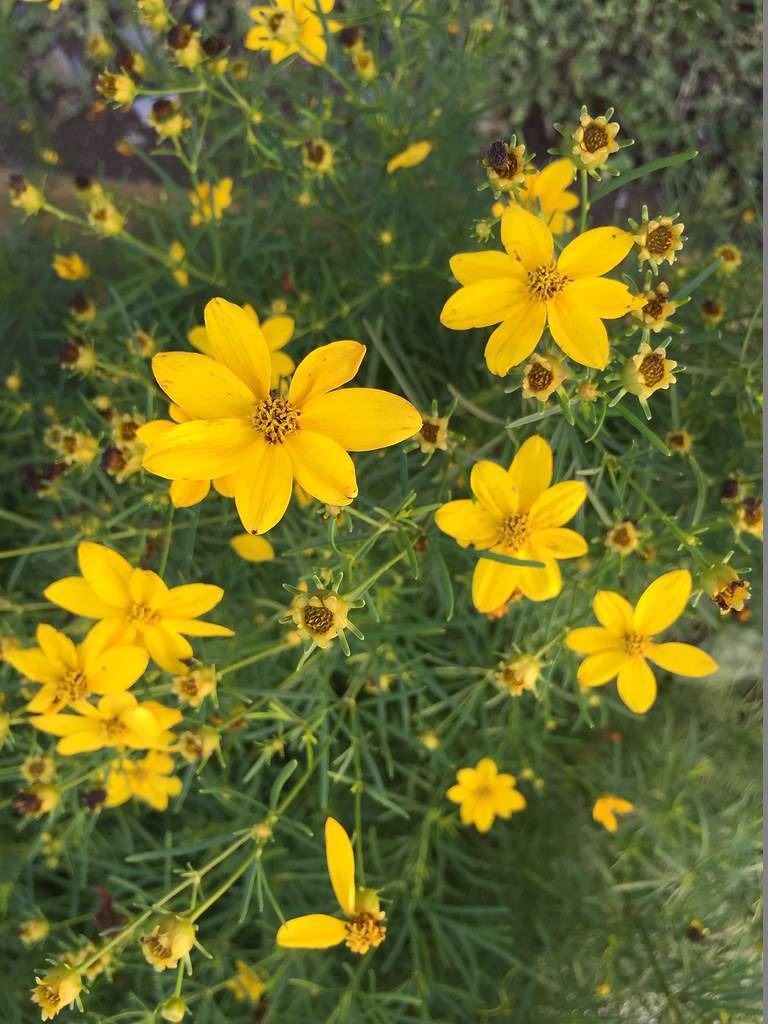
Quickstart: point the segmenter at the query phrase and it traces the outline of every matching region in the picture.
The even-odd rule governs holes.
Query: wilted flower
[[[514,697],[518,697],[528,690],[533,690],[541,672],[541,664],[535,656],[529,655],[520,655],[519,657],[501,663],[496,674],[496,682],[499,688]]]
[[[45,199],[41,191],[34,186],[29,184],[23,176],[18,174],[12,174],[9,179],[10,201],[12,206],[22,209],[27,216],[37,213],[45,205]]]
[[[625,362],[623,385],[628,392],[646,400],[659,389],[667,390],[671,385],[676,383],[676,379],[672,372],[678,364],[674,361],[666,358],[666,350],[663,346],[655,349],[643,341],[637,354]]]
[[[36,985],[32,992],[31,1001],[40,1007],[43,1021],[52,1019],[63,1009],[74,1004],[82,988],[82,981],[79,971],[63,964],[48,971],[42,978],[36,977]]]
[[[50,929],[49,922],[43,917],[37,917],[22,921],[19,927],[18,934],[19,938],[23,945],[28,947],[43,941],[48,936]]]
[[[165,914],[158,922],[149,934],[141,937],[140,942],[145,959],[159,972],[177,967],[179,960],[187,956],[194,945],[196,932],[196,925],[188,919],[174,914]]]
[[[523,381],[523,398],[535,398],[542,402],[546,401],[560,386],[569,377],[560,358],[540,355],[534,355],[529,363],[525,366]]]
[[[643,296],[645,303],[642,308],[632,311],[632,316],[640,322],[645,329],[658,333],[667,327],[670,318],[677,308],[677,304],[669,300],[669,286],[664,282],[659,282],[655,287],[646,292]]]

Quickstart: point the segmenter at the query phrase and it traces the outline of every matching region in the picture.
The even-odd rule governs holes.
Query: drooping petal
[[[487,460],[481,460],[472,467],[470,478],[471,490],[485,510],[498,521],[514,515],[518,512],[518,494],[508,473],[499,465]]]
[[[610,649],[619,649],[617,645],[617,638],[607,630],[600,627],[584,627],[570,630],[565,637],[565,645],[570,649],[579,653],[587,654],[596,653]]]
[[[643,714],[653,705],[657,692],[657,685],[655,677],[650,667],[643,657],[632,657],[624,660],[618,675],[618,693],[628,708],[638,714]]]
[[[580,557],[587,553],[588,546],[584,538],[574,530],[560,527],[555,527],[542,530],[538,530],[533,534],[532,542],[536,549],[544,552],[557,559],[563,559]]]
[[[235,500],[238,513],[245,530],[254,533],[265,533],[282,519],[291,497],[293,478],[291,463],[285,444],[269,444],[260,439],[248,461],[237,474]]]
[[[584,232],[572,240],[563,250],[557,262],[557,270],[570,278],[595,277],[606,274],[621,262],[629,252],[634,243],[633,237],[629,232],[611,226],[592,229]]]
[[[505,252],[489,250],[491,251],[460,253],[455,255],[449,260],[451,271],[461,285],[467,285],[490,278],[513,277],[521,281],[525,281],[525,275],[520,264]]]
[[[577,674],[577,681],[584,686],[597,686],[602,685],[612,679],[618,674],[626,659],[625,653],[617,648],[598,651],[591,654],[580,664]]]
[[[355,909],[355,862],[352,844],[346,831],[336,819],[328,817],[325,824],[325,836],[326,856],[328,871],[334,893],[344,913],[351,917]]]
[[[275,553],[273,546],[265,537],[248,534],[242,534],[230,539],[230,545],[241,558],[247,561],[256,563],[274,559]]]
[[[344,388],[340,390],[314,397],[303,406],[300,418],[300,432],[309,431],[331,438],[347,451],[371,451],[396,444],[412,436],[422,428],[422,417],[412,404],[402,397],[382,390],[370,388]]]
[[[147,628],[143,631],[143,640],[152,659],[161,667],[167,671],[176,674],[186,672],[184,660],[193,656],[193,650],[191,644],[178,633],[172,632],[160,625]]]
[[[552,233],[543,221],[517,204],[506,207],[501,220],[501,239],[505,249],[512,257],[521,262],[524,268],[528,270],[552,262],[554,245]]]
[[[707,653],[692,645],[676,642],[669,642],[660,644],[649,644],[645,655],[661,668],[669,672],[688,677],[700,677],[714,673],[718,668],[717,662]]]
[[[508,600],[519,584],[520,579],[521,567],[489,559],[478,559],[473,575],[472,588],[473,603],[478,611],[484,613],[496,610]]]
[[[181,479],[198,480],[215,478],[237,471],[249,458],[256,445],[258,436],[244,419],[224,419],[220,420],[198,420],[181,424],[168,431],[149,447],[144,456],[143,464],[150,472],[170,480]]]
[[[471,543],[481,549],[492,547],[499,540],[499,523],[480,503],[465,499],[447,502],[435,512],[435,522],[439,529],[456,540],[464,547]]]
[[[507,311],[505,319],[491,334],[486,345],[484,354],[489,371],[498,376],[505,376],[511,368],[524,361],[533,351],[541,338],[546,322],[547,312],[546,303],[534,300],[525,292]]]
[[[540,560],[544,562],[544,568],[538,568],[526,566],[520,568],[519,588],[528,599],[536,602],[549,600],[557,596],[562,591],[562,576],[557,562],[553,559],[544,558],[534,548],[526,549],[525,554],[535,560]]]
[[[98,596],[111,605],[118,607],[125,606],[129,599],[128,588],[128,580],[132,571],[132,566],[124,557],[109,547],[91,542],[83,541],[78,546],[78,563],[82,574],[91,585]]]
[[[269,318],[262,322],[261,329],[269,349],[272,354],[285,346],[292,336],[295,326],[295,321],[291,316],[278,315]]]
[[[629,602],[621,595],[615,592],[604,590],[597,593],[593,602],[593,608],[596,616],[603,627],[611,634],[616,637],[622,637],[631,632],[633,627],[634,610]]]
[[[311,914],[288,920],[279,929],[276,936],[276,945],[287,948],[322,949],[331,947],[339,944],[345,940],[347,932],[347,926],[343,920],[323,914]]]
[[[103,651],[91,660],[87,666],[87,675],[89,686],[95,694],[108,694],[127,689],[139,679],[146,669],[148,662],[147,651],[137,646],[120,646]]]
[[[227,366],[211,357],[199,353],[179,352],[163,352],[154,356],[152,362],[153,371],[158,384],[171,400],[193,419],[220,419],[247,418],[253,410],[257,396]]]
[[[606,328],[600,319],[568,284],[546,304],[550,330],[554,340],[564,353],[578,363],[593,368],[604,369],[609,359],[609,346]]]
[[[447,300],[440,314],[440,320],[443,325],[451,329],[458,330],[495,325],[513,315],[523,299],[527,299],[527,290],[524,284],[511,277],[483,279],[460,288]]]
[[[615,319],[623,316],[633,310],[641,308],[647,301],[646,297],[633,295],[623,282],[601,277],[583,277],[568,284],[568,293],[576,297],[581,304],[586,306],[596,315],[602,319]]]
[[[587,490],[585,484],[580,481],[564,481],[553,486],[544,491],[534,502],[530,509],[529,515],[532,532],[561,526],[573,518],[587,497]]]
[[[54,582],[45,589],[43,593],[48,600],[74,614],[89,618],[110,618],[122,616],[123,609],[109,604],[99,597],[91,585],[81,577],[67,577]]]
[[[269,392],[271,372],[269,350],[257,319],[246,310],[222,298],[214,298],[206,306],[204,312],[205,324],[213,356],[222,363],[258,398],[266,397]]]
[[[188,508],[198,504],[206,498],[210,490],[210,480],[172,480],[169,491],[171,502],[175,508]]]
[[[288,399],[295,406],[302,408],[312,398],[326,393],[347,383],[356,375],[366,351],[366,346],[354,341],[336,341],[313,350],[298,364],[289,388]]]
[[[286,438],[285,448],[289,456],[294,479],[311,495],[320,501],[337,506],[348,505],[358,493],[354,463],[343,446],[324,434],[301,429]]]
[[[220,587],[212,584],[192,583],[171,588],[159,609],[163,617],[176,618],[194,618],[206,613],[219,604],[224,595],[224,590]]]
[[[526,440],[521,446],[513,459],[508,471],[511,480],[518,493],[518,501],[519,511],[528,512],[535,502],[551,484],[553,460],[551,447],[545,439],[538,435],[534,435]]]
[[[686,570],[674,570],[659,577],[648,586],[637,603],[634,615],[634,626],[637,631],[647,636],[651,636],[661,632],[678,619],[683,612],[690,596],[692,581],[690,573]]]

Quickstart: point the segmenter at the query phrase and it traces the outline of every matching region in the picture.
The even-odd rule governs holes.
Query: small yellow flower
[[[640,536],[633,521],[629,519],[623,519],[607,531],[605,539],[606,545],[613,550],[623,555],[627,555],[637,550],[640,542]]]
[[[369,82],[375,79],[377,75],[377,69],[374,56],[370,50],[365,49],[361,49],[353,55],[353,64],[358,75],[362,81]]]
[[[718,246],[714,251],[713,255],[720,260],[720,272],[727,275],[733,274],[742,264],[742,252],[734,245],[729,243]]]
[[[732,611],[742,611],[752,595],[750,584],[747,580],[739,578],[738,574],[730,565],[722,564],[707,571],[702,578],[702,586],[705,591],[719,608],[721,614],[726,614]]]
[[[320,174],[328,173],[332,169],[334,161],[333,150],[329,143],[322,139],[317,138],[309,140],[304,144],[302,158],[304,167],[313,173]]]
[[[643,341],[637,354],[625,363],[623,384],[628,392],[645,400],[660,389],[667,390],[671,385],[676,383],[676,379],[672,372],[677,365],[676,361],[667,359],[665,347],[654,348]]]
[[[297,631],[302,638],[312,641],[318,648],[327,649],[333,640],[350,625],[348,615],[350,605],[336,592],[322,589],[314,592],[297,594],[291,602],[290,617],[297,627]]]
[[[272,4],[252,7],[249,13],[255,24],[246,35],[245,48],[256,51],[263,50],[268,51],[272,63],[278,63],[293,54],[297,54],[312,65],[325,62],[327,54],[327,43],[324,31],[336,32],[341,27],[339,23],[326,17],[334,8],[335,0],[273,0]]]
[[[171,19],[166,7],[164,0],[136,0],[138,9],[139,19],[142,23],[147,24],[153,31],[161,32],[168,28],[171,23]]]
[[[41,159],[46,163],[52,166],[56,166],[60,161],[60,156],[56,150],[49,148],[43,148],[40,152]]]
[[[427,454],[439,450],[446,451],[448,446],[448,417],[425,417],[417,437],[421,452]]]
[[[632,295],[624,283],[603,277],[623,260],[633,246],[632,235],[613,226],[590,229],[569,242],[555,261],[553,233],[542,220],[516,203],[506,208],[501,219],[501,238],[505,251],[466,252],[452,256],[450,267],[461,286],[442,308],[441,322],[453,331],[501,324],[491,335],[484,351],[489,371],[501,377],[532,354],[547,325],[556,344],[575,362],[602,370],[609,360],[609,341],[603,319],[617,319],[644,304],[644,298]]]
[[[23,385],[23,379],[20,373],[14,372],[6,376],[4,380],[5,387],[12,392],[19,392]]]
[[[520,187],[525,181],[527,171],[524,145],[509,145],[498,139],[489,148],[484,161],[487,169],[487,177],[497,194],[501,192],[510,192]]]
[[[685,225],[681,223],[674,223],[674,217],[664,216],[653,220],[644,220],[634,237],[634,241],[639,249],[639,256],[640,266],[647,260],[656,271],[662,263],[666,261],[671,265],[676,261],[676,253],[683,248],[684,241],[682,235]]]
[[[104,36],[99,33],[92,33],[87,38],[85,46],[85,51],[88,58],[92,60],[105,60],[111,56],[113,52],[113,48],[110,42]]]
[[[687,430],[682,429],[672,431],[667,434],[665,439],[667,444],[670,449],[677,454],[686,455],[692,450],[694,438]]]
[[[36,213],[45,205],[45,198],[40,190],[27,182],[23,176],[18,174],[12,174],[9,179],[10,202],[12,206],[23,210],[27,217]]]
[[[189,283],[189,274],[183,265],[186,255],[186,249],[180,241],[176,240],[171,243],[168,251],[169,257],[172,262],[173,266],[172,274],[177,284],[181,287],[187,287]]]
[[[59,350],[59,360],[61,367],[85,374],[91,372],[96,366],[96,355],[92,346],[68,340]]]
[[[142,358],[148,358],[153,355],[157,347],[157,343],[152,335],[145,331],[141,330],[137,330],[134,334],[132,339],[135,343]]]
[[[534,398],[541,402],[546,402],[568,377],[567,373],[561,360],[556,357],[550,357],[539,355],[534,355],[530,363],[525,366],[523,382],[523,398]]]
[[[600,998],[605,998],[610,995],[612,990],[610,985],[607,983],[599,983],[595,988],[595,994]]]
[[[432,143],[425,141],[420,141],[410,145],[404,150],[392,157],[387,164],[387,173],[391,174],[398,170],[403,169],[411,168],[420,164],[429,156],[433,148]]]
[[[427,750],[431,752],[437,750],[440,745],[440,740],[437,734],[433,731],[428,731],[419,735],[418,740]]]
[[[577,680],[583,686],[601,686],[618,676],[618,694],[627,707],[638,714],[644,714],[655,702],[657,690],[656,678],[648,663],[648,659],[667,672],[690,677],[702,677],[715,672],[718,666],[710,655],[689,644],[675,642],[657,643],[655,637],[674,623],[684,611],[690,594],[692,581],[688,570],[676,570],[662,575],[648,586],[635,607],[619,594],[611,591],[599,591],[592,604],[601,626],[572,629],[566,636],[566,647],[588,656],[579,666]]]
[[[254,1004],[258,1004],[266,988],[266,983],[263,977],[241,960],[235,960],[237,974],[226,982],[226,987],[232,991],[235,998],[238,1002],[248,1001]]]
[[[130,108],[136,96],[137,90],[136,84],[128,75],[103,72],[96,77],[95,86],[98,92],[106,98],[125,108]]]
[[[159,139],[167,139],[178,138],[184,130],[190,127],[191,123],[188,117],[183,113],[180,102],[176,99],[160,98],[153,103],[148,117],[148,122],[155,130]]]
[[[726,311],[726,307],[724,303],[717,299],[708,299],[703,302],[700,307],[700,311],[703,319],[710,326],[717,326],[722,320]]]
[[[20,940],[24,946],[28,947],[44,941],[48,936],[50,929],[49,922],[43,917],[28,919],[20,923],[18,934]]]
[[[537,658],[531,655],[522,655],[512,660],[501,663],[496,674],[496,683],[501,690],[508,692],[510,696],[519,697],[526,691],[533,690],[540,676],[541,664]]]
[[[36,985],[32,992],[31,1001],[40,1007],[43,1021],[52,1019],[63,1009],[74,1004],[82,989],[82,979],[79,971],[63,964],[48,971],[42,978],[36,977]]]
[[[97,232],[106,236],[118,235],[123,229],[126,219],[109,200],[96,201],[91,205],[88,214],[88,222]]]
[[[752,497],[748,497],[742,502],[737,511],[736,518],[736,526],[737,532],[745,531],[757,537],[762,538],[763,534],[763,503],[762,499]]]
[[[232,205],[232,197],[233,179],[228,177],[212,185],[206,181],[200,183],[195,191],[189,192],[189,198],[194,209],[190,219],[191,225],[196,226],[202,223],[221,219],[224,211]]]
[[[91,435],[83,432],[70,430],[55,423],[44,432],[43,439],[47,446],[57,453],[66,465],[89,465],[95,457],[99,448],[97,439]]]
[[[125,758],[112,762],[109,768],[106,783],[105,807],[114,807],[122,805],[133,797],[142,800],[158,811],[164,811],[168,808],[169,797],[178,795],[182,788],[181,780],[171,774],[174,768],[173,758],[167,754],[153,749],[142,759],[134,761]]]
[[[49,813],[57,807],[61,797],[60,790],[55,786],[48,784],[37,784],[21,792],[15,797],[13,803],[16,811],[26,817],[37,818]]]
[[[179,745],[179,750],[185,760],[191,763],[200,760],[205,762],[220,748],[220,736],[217,730],[210,726],[203,725],[191,730],[186,731],[180,736]]]
[[[472,469],[470,485],[476,499],[451,501],[436,511],[436,525],[464,547],[469,546],[514,558],[542,562],[544,567],[519,566],[485,558],[479,559],[474,570],[472,592],[475,608],[482,613],[492,612],[507,602],[517,589],[532,601],[548,600],[558,595],[563,587],[557,559],[578,558],[587,552],[587,544],[579,534],[562,526],[576,514],[586,498],[586,487],[582,481],[562,482],[551,486],[553,459],[550,445],[541,436],[533,436],[524,442],[507,471],[497,464],[484,460],[476,463]]]
[[[97,310],[94,301],[82,293],[78,293],[69,300],[68,307],[71,314],[79,323],[90,323],[96,318]]]
[[[447,793],[448,799],[460,805],[460,815],[463,825],[473,825],[481,834],[489,831],[497,816],[507,819],[514,813],[524,810],[527,805],[526,799],[516,788],[516,776],[503,773],[499,775],[496,763],[490,758],[482,758],[474,768],[462,768],[457,773],[457,784],[451,787]]]
[[[45,783],[50,782],[55,778],[56,772],[56,766],[53,758],[45,755],[33,755],[26,758],[20,767],[21,774],[28,781],[32,783]]]
[[[385,914],[381,910],[377,893],[373,889],[356,887],[354,851],[348,835],[339,822],[329,817],[325,824],[325,841],[328,872],[335,896],[347,920],[343,920],[324,914],[312,914],[288,920],[279,929],[276,936],[276,945],[287,948],[324,949],[344,943],[353,952],[361,955],[380,945],[386,937]]]
[[[193,656],[192,646],[183,634],[194,636],[233,636],[231,629],[198,619],[219,603],[225,592],[218,586],[196,583],[169,588],[155,572],[132,567],[119,553],[107,547],[90,542],[81,542],[78,547],[78,559],[82,576],[66,577],[51,584],[44,592],[45,598],[74,614],[102,621],[111,638],[110,642],[140,646],[145,649],[156,663],[173,674],[187,671],[183,661]]]
[[[172,683],[172,690],[180,700],[192,707],[199,707],[204,699],[216,690],[216,672],[211,666],[201,666],[190,670],[184,674],[173,678]]]
[[[583,107],[579,125],[572,135],[575,144],[572,148],[572,153],[582,167],[588,170],[595,170],[603,166],[611,155],[619,150],[619,144],[614,140],[621,126],[616,122],[609,122],[606,116],[600,116],[594,119]]]
[[[617,815],[622,815],[633,813],[635,809],[633,804],[629,801],[619,797],[608,795],[603,795],[596,800],[592,812],[593,820],[599,823],[612,833],[616,832],[618,826]]]
[[[190,70],[197,68],[206,58],[200,40],[200,32],[195,30],[187,23],[176,23],[167,35],[167,44],[175,59],[177,64]]]
[[[273,560],[275,556],[273,545],[265,537],[248,534],[242,534],[230,539],[230,545],[239,557],[247,561],[255,563]]]
[[[174,914],[165,914],[158,922],[149,934],[141,937],[140,942],[145,959],[158,972],[177,968],[179,960],[186,957],[194,946],[197,927],[191,920]]]
[[[658,333],[667,327],[670,318],[677,309],[677,303],[669,301],[669,286],[664,282],[659,282],[655,287],[646,292],[643,296],[645,303],[642,308],[632,311],[632,316],[640,322],[645,329]]]

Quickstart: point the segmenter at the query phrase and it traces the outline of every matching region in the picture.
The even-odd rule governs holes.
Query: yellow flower
[[[609,795],[603,795],[597,799],[593,807],[592,814],[593,820],[601,824],[609,831],[613,833],[617,831],[618,823],[616,816],[633,813],[635,809],[632,803],[622,798]]]
[[[18,174],[12,174],[9,179],[10,202],[12,206],[22,209],[27,216],[37,213],[45,204],[45,198],[40,190],[34,186],[29,184],[23,176]]]
[[[138,9],[139,19],[142,23],[146,24],[157,32],[161,32],[168,28],[171,23],[170,16],[167,10],[164,0],[136,0]]]
[[[332,169],[334,160],[333,150],[329,143],[322,139],[316,138],[307,141],[303,147],[302,159],[304,167],[314,173],[321,174],[326,173]]]
[[[81,542],[78,547],[78,559],[82,576],[66,577],[51,584],[43,593],[46,598],[75,615],[102,620],[111,644],[134,644],[145,649],[156,663],[169,672],[177,673],[186,671],[184,660],[193,657],[193,650],[185,636],[233,636],[233,631],[225,627],[197,619],[221,602],[224,592],[219,586],[195,583],[169,588],[155,572],[132,567],[121,555],[109,548],[92,542]]]
[[[365,82],[369,82],[375,79],[377,75],[377,70],[374,56],[371,51],[365,49],[361,49],[353,55],[353,63],[356,71],[361,80]]]
[[[174,914],[165,914],[149,934],[141,937],[140,942],[143,954],[148,963],[152,965],[157,972],[177,968],[179,960],[187,956],[194,945],[197,926],[192,921]]]
[[[737,511],[736,518],[736,526],[737,532],[745,531],[757,537],[762,538],[763,534],[763,503],[762,499],[752,497],[748,497],[742,502]]]
[[[625,363],[623,384],[627,391],[645,400],[659,389],[667,390],[671,385],[676,383],[676,378],[672,372],[677,365],[676,361],[667,359],[665,347],[654,349],[643,341],[637,354]]]
[[[96,306],[93,300],[81,293],[76,293],[69,302],[68,305],[70,312],[76,320],[82,323],[92,322],[96,316]]]
[[[110,747],[140,749],[166,749],[175,739],[169,730],[181,720],[182,716],[178,710],[168,708],[154,701],[140,702],[129,692],[119,692],[100,698],[96,707],[85,700],[74,701],[73,708],[78,714],[46,714],[32,717],[29,722],[41,731],[60,737],[56,749],[60,754],[68,756]]]
[[[88,222],[98,233],[108,236],[118,235],[123,229],[126,219],[109,200],[100,200],[91,205],[88,214]]]
[[[179,747],[181,755],[190,763],[200,760],[207,761],[220,747],[220,737],[218,731],[213,727],[202,725],[193,730],[186,731],[180,736]]]
[[[346,628],[350,627],[348,612],[351,606],[337,592],[322,589],[311,594],[299,592],[291,602],[290,618],[296,626],[299,636],[312,642],[321,649],[327,649],[335,638]]]
[[[257,563],[274,559],[275,555],[273,546],[265,537],[248,534],[242,534],[230,539],[230,545],[237,554],[246,561]]]
[[[576,144],[572,148],[572,152],[583,167],[589,170],[596,170],[605,164],[610,155],[618,151],[619,146],[615,139],[620,127],[617,122],[609,122],[606,116],[600,116],[593,119],[583,107],[579,126],[574,132],[572,137]]]
[[[276,938],[277,945],[289,948],[325,949],[344,942],[353,953],[364,954],[380,945],[385,939],[386,929],[383,923],[386,915],[380,910],[379,897],[373,889],[356,887],[354,851],[348,835],[339,822],[329,816],[325,824],[325,841],[328,873],[335,896],[347,920],[343,920],[324,914],[312,914],[288,920],[278,930]]]
[[[524,442],[507,471],[497,464],[484,460],[476,463],[472,469],[470,485],[476,499],[451,501],[436,511],[437,526],[464,547],[469,546],[514,558],[542,562],[544,567],[519,566],[485,558],[479,558],[474,571],[472,593],[475,608],[481,612],[492,612],[507,601],[517,588],[530,600],[543,601],[558,596],[563,586],[557,559],[581,557],[587,550],[587,544],[579,534],[562,526],[574,516],[585,500],[587,492],[583,481],[569,481],[550,486],[552,475],[552,450],[541,436],[533,436]]]
[[[404,150],[395,155],[388,161],[386,169],[389,174],[401,169],[411,168],[420,164],[430,155],[433,147],[431,143],[427,141],[420,141],[410,145]]]
[[[667,433],[665,440],[669,448],[674,452],[681,455],[686,455],[692,450],[694,438],[685,428]]]
[[[96,76],[95,87],[101,95],[123,107],[129,108],[136,96],[137,90],[136,85],[128,75],[104,72]]]
[[[497,816],[506,819],[516,812],[524,810],[527,805],[526,799],[516,788],[516,776],[499,772],[496,764],[491,758],[482,758],[474,768],[469,767],[460,769],[457,773],[457,784],[451,787],[447,793],[448,799],[460,805],[460,815],[463,825],[473,825],[481,833],[489,832]]]
[[[179,698],[191,706],[196,707],[200,706],[205,697],[214,692],[216,688],[216,672],[211,666],[201,666],[190,670],[183,675],[174,677],[172,681],[172,690]]]
[[[605,541],[607,546],[618,553],[624,555],[630,554],[639,548],[640,536],[633,521],[629,519],[624,519],[608,530],[605,537]]]
[[[425,417],[417,438],[422,453],[427,454],[439,449],[446,452],[448,445],[448,417]]]
[[[46,783],[51,781],[55,778],[56,772],[56,767],[54,758],[44,755],[26,757],[20,768],[21,773],[26,780],[33,783],[35,782]]]
[[[250,14],[255,23],[245,37],[245,48],[256,51],[263,50],[268,51],[272,63],[277,63],[296,53],[312,65],[326,61],[327,45],[324,33],[325,28],[334,33],[341,27],[337,22],[326,18],[324,22],[319,15],[328,15],[334,8],[335,0],[275,0],[271,5],[251,7]]]
[[[721,273],[728,275],[732,274],[742,265],[742,252],[735,246],[729,243],[718,246],[714,251],[713,255],[721,260],[719,269]]]
[[[5,659],[31,681],[41,685],[40,691],[27,705],[27,710],[36,713],[55,712],[66,706],[71,706],[93,694],[101,695],[118,693],[128,689],[140,678],[147,666],[148,654],[139,646],[122,646],[105,649],[108,638],[103,630],[94,626],[83,643],[76,645],[66,636],[49,625],[40,624],[37,628],[38,647],[10,652]]]
[[[247,1000],[255,1004],[259,1002],[266,988],[266,984],[263,978],[254,970],[241,960],[235,960],[237,974],[226,982],[226,987],[232,991],[236,1000],[240,1002]]]
[[[702,578],[702,586],[705,591],[719,608],[721,614],[726,614],[733,610],[742,611],[751,595],[750,583],[746,579],[741,579],[736,571],[727,564],[722,564],[707,571]]]
[[[155,130],[160,139],[178,138],[184,130],[190,127],[191,122],[182,111],[180,102],[176,99],[160,98],[153,103],[147,119],[149,123]]]
[[[189,274],[183,265],[186,255],[186,249],[180,241],[176,240],[168,248],[169,257],[174,266],[172,273],[177,284],[181,287],[187,287],[189,283]]]
[[[36,977],[36,985],[32,992],[31,1001],[41,1007],[41,1017],[43,1021],[54,1018],[64,1008],[73,1005],[82,989],[82,982],[80,972],[66,965],[62,965],[49,970],[42,978]]]
[[[200,40],[200,32],[195,30],[187,23],[177,23],[169,32],[167,38],[167,44],[174,56],[177,64],[192,71],[204,61],[205,55]]]
[[[50,929],[49,922],[43,917],[39,917],[20,922],[18,933],[19,938],[23,945],[29,947],[42,941],[48,936]]]
[[[54,270],[59,277],[65,280],[74,281],[82,280],[86,278],[90,275],[90,269],[88,265],[77,252],[72,252],[68,255],[62,254],[57,254],[53,257],[52,264]]]
[[[574,165],[570,159],[560,159],[549,164],[539,172],[529,165],[522,187],[514,193],[513,199],[530,211],[540,216],[555,235],[567,232],[573,229],[574,221],[568,212],[578,206],[579,200],[575,195],[567,190],[574,177]]]
[[[510,192],[517,189],[524,184],[527,171],[524,145],[508,145],[499,139],[489,147],[484,163],[487,168],[487,176],[497,193],[502,192]]]
[[[224,211],[232,205],[232,198],[233,178],[227,177],[214,184],[205,181],[200,183],[195,190],[188,194],[191,204],[195,208],[190,218],[191,225],[196,226],[202,223],[221,219]]]
[[[702,303],[700,309],[702,317],[709,326],[717,326],[722,320],[725,314],[726,308],[724,303],[717,299],[708,299]]]
[[[507,692],[514,697],[520,697],[524,691],[533,690],[540,675],[541,665],[538,659],[531,655],[522,655],[499,666],[499,670],[496,674],[496,681],[499,688]]]
[[[55,786],[48,784],[36,784],[29,789],[20,792],[14,799],[13,803],[17,812],[27,817],[38,818],[49,813],[57,807],[61,797],[60,790]]]
[[[555,342],[570,357],[580,364],[603,370],[609,359],[608,336],[602,319],[616,319],[643,305],[644,299],[632,295],[624,283],[602,277],[624,259],[633,245],[632,235],[615,227],[602,227],[589,230],[569,242],[555,262],[553,233],[539,218],[516,204],[506,208],[501,220],[501,238],[506,252],[494,251],[456,254],[450,261],[451,270],[462,286],[445,304],[440,321],[454,331],[500,324],[487,341],[485,356],[489,370],[501,377],[532,354],[547,324]]]
[[[639,261],[641,266],[647,260],[655,270],[666,260],[671,266],[676,260],[676,253],[683,248],[683,240],[682,235],[685,225],[681,223],[674,223],[674,217],[665,216],[654,220],[644,220],[634,237],[634,242],[639,248]]]
[[[257,328],[260,327],[270,353],[271,374],[270,379],[270,389],[279,388],[281,378],[290,376],[295,368],[295,363],[289,355],[281,351],[291,339],[296,324],[292,317],[280,315],[270,317],[260,323],[257,313],[250,304],[245,303],[242,308],[253,320]],[[201,353],[216,358],[205,326],[200,325],[192,328],[187,335],[188,342]]]
[[[43,148],[40,152],[41,159],[46,163],[53,166],[57,165],[60,161],[60,156],[56,150],[49,148]]]
[[[544,403],[560,386],[569,377],[561,361],[555,357],[535,355],[525,368],[523,382],[523,398],[535,398]]]
[[[104,36],[99,33],[92,33],[87,37],[85,49],[87,56],[91,59],[95,60],[100,58],[103,59],[109,58],[112,54],[113,48],[109,41]]]
[[[592,606],[601,625],[571,630],[566,637],[566,645],[572,650],[589,656],[579,666],[577,680],[583,686],[601,686],[618,676],[618,693],[624,703],[634,712],[642,715],[654,704],[657,691],[656,679],[648,663],[648,659],[668,672],[691,677],[707,676],[717,670],[717,664],[708,654],[691,645],[677,642],[656,643],[654,638],[674,623],[684,611],[691,591],[691,574],[686,570],[675,570],[659,577],[647,587],[635,608],[620,594],[610,591],[598,591]]]
[[[658,333],[667,327],[670,318],[677,309],[677,303],[669,301],[669,286],[664,282],[659,282],[655,288],[649,290],[643,295],[644,305],[639,309],[633,311],[632,316],[640,322],[645,329]]]
[[[357,494],[355,467],[347,451],[369,451],[395,444],[413,435],[421,426],[421,417],[409,402],[395,395],[373,388],[340,388],[355,375],[367,349],[355,341],[340,341],[314,349],[298,366],[286,394],[270,392],[272,358],[262,331],[247,311],[218,297],[206,305],[205,323],[214,358],[199,353],[163,352],[152,360],[156,379],[173,403],[181,408],[190,421],[171,428],[151,443],[143,460],[147,470],[171,480],[204,480],[231,474],[235,477],[235,501],[243,526],[250,532],[265,533],[282,519],[290,499],[294,479],[319,501],[346,507]]]
[[[110,765],[106,782],[106,807],[114,807],[122,805],[133,797],[144,801],[157,811],[167,810],[169,797],[178,795],[182,788],[181,780],[171,774],[174,768],[173,758],[165,753],[153,750],[140,760],[135,761],[124,759],[115,761]]]

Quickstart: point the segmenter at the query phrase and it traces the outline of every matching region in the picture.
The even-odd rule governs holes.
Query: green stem
[[[404,558],[406,557],[406,552],[400,552],[377,570],[349,594],[345,595],[345,600],[350,601],[356,600],[362,594],[387,571]]]
[[[221,678],[230,673],[269,657],[280,654],[288,650],[292,649],[293,645],[287,642],[281,642],[225,667],[217,672],[217,676]]]
[[[581,192],[580,217],[580,233],[585,232],[587,225],[587,218],[590,207],[588,195],[589,193],[589,182],[587,170],[582,169],[580,172]]]

